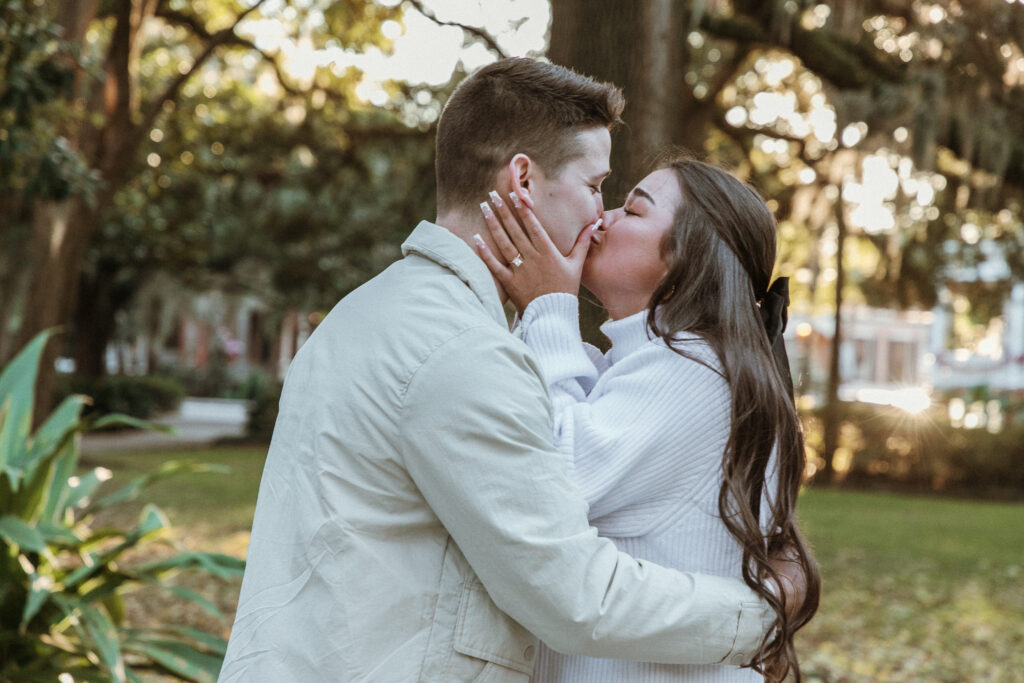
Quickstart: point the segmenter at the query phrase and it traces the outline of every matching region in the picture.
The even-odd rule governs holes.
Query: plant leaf
[[[81,395],[73,395],[67,397],[50,415],[33,436],[30,445],[19,462],[14,464],[24,472],[24,477],[31,477],[33,469],[46,455],[61,446],[61,442],[79,427],[79,418],[83,406],[87,404],[88,398]]]
[[[120,543],[113,547],[98,553],[90,553],[89,561],[66,577],[63,582],[66,587],[71,588],[77,586],[105,568],[108,564],[126,550],[138,544],[144,537],[168,527],[169,523],[163,512],[154,505],[150,504],[145,507],[140,515],[140,525],[124,536],[124,540]]]
[[[112,677],[116,681],[124,683],[127,679],[117,631],[107,614],[95,606],[82,602],[79,607],[86,629],[91,639],[96,646],[101,660],[109,670]]]
[[[75,547],[82,544],[83,540],[76,536],[72,529],[64,525],[44,521],[40,521],[35,527],[47,543],[64,547]]]
[[[118,503],[134,500],[143,489],[155,482],[183,473],[200,473],[204,472],[225,473],[231,471],[226,466],[214,464],[204,464],[176,461],[170,461],[163,464],[158,470],[139,477],[119,490],[97,501],[87,509],[91,511],[96,511]]]
[[[89,499],[96,490],[108,476],[109,472],[102,474],[103,470],[100,468],[96,468],[83,475],[79,476],[75,486],[71,486],[69,481],[69,491],[64,504],[65,508],[70,507],[86,507]]]
[[[151,431],[157,431],[175,435],[178,431],[172,426],[141,419],[122,413],[111,413],[101,417],[86,428],[90,431],[101,429],[112,426],[128,426]]]
[[[227,641],[220,637],[198,629],[182,626],[166,626],[155,629],[145,629],[128,627],[120,629],[125,638],[123,638],[124,642],[145,642],[154,639],[154,634],[163,633],[179,635],[195,641],[205,649],[222,656],[226,653]]]
[[[182,626],[167,626],[166,630],[179,634],[194,641],[207,650],[222,657],[226,654],[227,646],[227,641],[223,638],[194,628]]]
[[[172,674],[197,682],[215,681],[222,665],[222,658],[202,652],[183,642],[171,640],[137,640],[133,639],[125,643],[126,650],[146,655]]]
[[[109,618],[102,610],[79,599],[66,591],[53,596],[55,602],[67,616],[82,639],[84,646],[95,653],[108,670],[112,680],[122,683],[126,683],[127,679],[118,632]]]
[[[12,516],[0,517],[0,536],[10,544],[15,545],[22,549],[37,552],[45,552],[46,544],[42,535],[33,527],[20,518]]]
[[[28,489],[35,489],[35,497],[42,507],[39,513],[39,519],[59,524],[64,518],[67,498],[70,492],[70,478],[76,469],[79,457],[78,444],[74,439],[63,442],[63,447],[57,452],[52,466],[44,465],[38,467]],[[52,469],[48,474],[45,469]]]
[[[231,556],[217,553],[183,552],[178,555],[160,560],[138,567],[136,571],[151,573],[165,571],[171,569],[179,569],[200,567],[223,579],[228,579],[242,575],[245,567],[245,561]]]
[[[37,573],[33,573],[30,577],[29,586],[29,592],[22,615],[21,622],[21,626],[25,627],[42,608],[53,594],[53,590],[54,586],[52,581],[48,581]]]
[[[152,583],[164,587],[171,593],[185,600],[192,602],[200,607],[213,616],[220,618],[224,618],[224,614],[216,605],[200,594],[180,586],[168,586],[164,585],[158,580],[153,580]]]
[[[35,392],[35,386],[40,358],[51,334],[49,330],[38,334],[6,367],[0,375],[0,405],[6,406],[5,416],[0,425],[0,469],[6,470],[10,464],[19,462],[31,431]]]

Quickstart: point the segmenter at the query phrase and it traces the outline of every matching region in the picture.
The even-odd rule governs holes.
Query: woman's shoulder
[[[660,337],[656,337],[651,340],[651,347],[658,349],[658,354],[668,358],[678,359],[670,362],[681,364],[697,364],[718,375],[722,375],[722,364],[712,345],[704,338],[697,334],[683,331],[675,334],[670,343]]]

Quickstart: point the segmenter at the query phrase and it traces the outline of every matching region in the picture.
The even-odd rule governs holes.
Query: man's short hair
[[[620,123],[625,98],[617,87],[581,75],[567,68],[526,58],[508,58],[485,66],[464,80],[448,100],[438,124],[436,143],[436,164],[438,213],[478,204],[493,187],[494,175],[518,153],[526,153],[548,175],[556,175],[565,164],[581,154],[577,133],[595,126],[611,128]]]

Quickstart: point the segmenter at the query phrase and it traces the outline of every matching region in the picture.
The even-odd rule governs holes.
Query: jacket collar
[[[468,286],[491,316],[502,325],[507,327],[508,323],[493,277],[482,260],[468,245],[448,230],[429,221],[421,221],[401,246],[403,256],[414,254],[424,257],[448,269]]]

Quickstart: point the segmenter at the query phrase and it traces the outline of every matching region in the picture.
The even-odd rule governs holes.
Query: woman
[[[567,656],[545,649],[537,661],[535,681],[731,681],[780,680],[792,672],[800,680],[792,636],[815,612],[820,588],[816,565],[797,528],[794,513],[804,462],[803,440],[788,384],[776,365],[761,311],[775,259],[776,226],[771,212],[755,192],[719,168],[690,159],[676,159],[649,175],[632,190],[623,207],[606,213],[583,264],[559,254],[529,208],[528,195],[512,195],[512,209],[504,203],[483,211],[504,263],[478,240],[479,253],[520,311],[523,338],[535,353],[552,396],[556,440],[590,506],[591,523],[631,555],[679,569],[740,577],[776,609],[778,628],[756,657],[753,670],[726,666],[674,666]],[[613,344],[606,355],[580,341],[575,293],[581,281],[606,307],[611,319],[600,328]],[[783,605],[769,585],[778,581],[770,556],[787,552],[802,565],[808,580],[807,596],[802,605]]]

